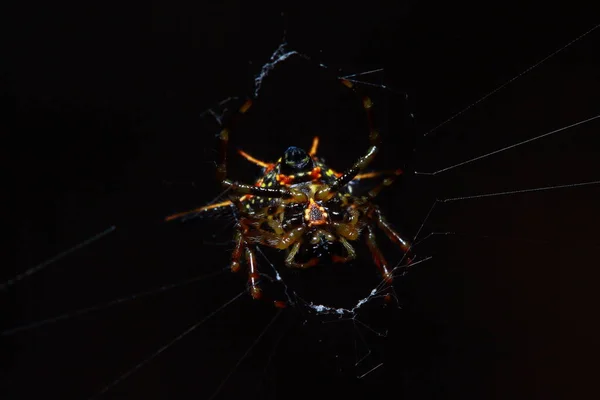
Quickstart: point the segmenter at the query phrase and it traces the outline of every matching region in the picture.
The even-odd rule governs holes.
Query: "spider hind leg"
[[[232,272],[238,272],[241,268],[241,263],[240,261],[243,254],[248,268],[248,283],[250,295],[256,300],[262,298],[262,291],[258,283],[260,276],[257,269],[255,252],[246,243],[242,233],[238,230],[235,235],[235,246],[231,256],[231,268]]]
[[[411,244],[406,240],[397,232],[392,228],[378,208],[374,210],[374,218],[377,225],[386,235],[392,242],[399,246],[404,253],[410,253],[411,249]]]
[[[386,260],[376,243],[374,229],[369,225],[367,225],[366,243],[372,255],[373,260],[380,272],[383,278],[386,283],[391,284],[393,280],[393,273],[388,269],[388,265]]]

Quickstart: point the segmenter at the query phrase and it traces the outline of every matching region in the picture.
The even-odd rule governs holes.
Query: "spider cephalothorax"
[[[231,269],[239,271],[243,257],[249,271],[249,284],[251,295],[258,299],[262,293],[258,283],[259,273],[256,265],[255,246],[261,245],[286,251],[285,266],[292,268],[307,268],[315,266],[326,259],[338,263],[347,262],[356,258],[356,253],[351,243],[364,238],[376,264],[385,280],[391,282],[393,274],[375,241],[374,227],[378,227],[407,254],[410,248],[409,244],[387,223],[379,209],[372,201],[383,188],[390,185],[401,170],[361,173],[371,162],[379,149],[380,139],[378,132],[371,127],[369,137],[370,145],[365,155],[361,157],[345,172],[339,173],[330,168],[316,155],[320,138],[315,137],[310,152],[294,146],[288,148],[276,162],[263,162],[240,150],[239,154],[251,162],[263,168],[263,175],[252,186],[227,179],[226,151],[230,132],[226,127],[219,135],[222,146],[222,158],[217,170],[217,177],[230,192],[231,200],[207,206],[186,213],[176,214],[166,219],[174,219],[192,212],[197,213],[220,207],[235,206],[238,211],[238,221],[235,234],[235,246],[232,254]],[[383,181],[365,195],[357,196],[350,193],[349,184],[353,181],[383,176]],[[365,96],[361,102],[371,122],[371,100]],[[245,114],[252,104],[249,99],[239,110],[239,114]],[[342,84],[353,90],[353,83],[342,79]]]

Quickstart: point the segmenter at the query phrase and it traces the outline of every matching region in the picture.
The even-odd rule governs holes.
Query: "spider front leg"
[[[221,144],[221,156],[219,164],[217,166],[217,170],[216,174],[218,182],[223,182],[227,176],[227,153],[229,138],[229,133],[230,129],[228,127],[224,127],[219,134],[219,140]],[[234,126],[238,119],[249,110],[252,105],[252,102],[249,98],[238,110],[237,114],[233,117],[230,126]]]
[[[316,200],[327,201],[331,199],[337,192],[351,181],[373,161],[378,150],[378,145],[371,145],[364,156],[358,159],[353,166],[346,171],[330,185],[316,192],[314,196]],[[375,132],[377,136],[379,135]]]
[[[251,195],[272,198],[286,198],[295,201],[307,201],[306,196],[298,191],[290,190],[286,188],[268,188],[240,183],[227,179],[227,156],[229,140],[229,135],[230,129],[226,127],[222,129],[219,135],[219,140],[221,144],[221,156],[219,164],[217,165],[216,176],[218,181],[228,190],[230,190],[232,195]],[[251,108],[252,100],[247,100],[240,108],[237,114],[230,125],[234,125],[237,120]],[[251,159],[255,163],[258,161],[244,153],[246,158]]]
[[[316,192],[315,197],[316,200],[327,201],[331,199],[337,192],[349,183],[372,162],[378,152],[381,141],[380,134],[373,128],[372,103],[369,97],[364,96],[362,101],[364,110],[367,114],[369,122],[369,138],[370,146],[367,150],[366,154],[358,159],[349,169],[344,172],[330,185]],[[342,79],[342,83],[346,86],[354,90],[351,82]]]
[[[269,188],[258,186],[250,185],[232,181],[227,179],[223,179],[222,184],[226,189],[231,190],[233,195],[250,195],[268,198],[282,198],[286,200],[286,202],[300,203],[308,201],[307,195],[303,192],[299,190],[291,188]]]

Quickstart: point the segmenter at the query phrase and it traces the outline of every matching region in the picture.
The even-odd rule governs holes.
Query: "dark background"
[[[575,5],[480,3],[369,2],[358,7],[303,3],[302,7],[260,9],[240,3],[156,2],[145,4],[53,4],[23,5],[2,14],[7,38],[1,76],[5,115],[2,119],[3,157],[9,174],[4,186],[8,230],[16,240],[9,242],[17,261],[2,264],[3,281],[114,225],[114,233],[0,293],[6,329],[225,268],[230,250],[230,233],[228,218],[164,225],[164,215],[205,204],[220,193],[213,179],[217,127],[203,112],[227,97],[251,95],[254,77],[281,41],[285,29],[289,46],[336,70],[349,74],[382,67],[386,72],[368,77],[395,89],[371,91],[386,144],[377,168],[401,165],[413,170],[430,172],[594,116],[598,111],[600,87],[599,32],[590,34],[423,139],[423,134],[594,26],[593,11]],[[363,379],[337,372],[336,359],[352,353],[343,346],[355,329],[312,322],[305,326],[293,311],[285,310],[220,391],[221,398],[274,398],[334,395],[344,397],[549,399],[588,396],[594,387],[597,260],[600,191],[594,186],[439,203],[421,233],[456,232],[426,240],[417,250],[434,258],[395,283],[402,310],[387,317],[388,340],[364,339],[386,364]],[[245,277],[227,274],[97,312],[1,337],[8,350],[2,358],[2,392],[14,400],[39,395],[78,399],[89,397],[245,288]],[[593,122],[431,177],[408,173],[379,200],[389,220],[410,238],[417,231],[435,198],[449,198],[598,180],[598,122]],[[154,399],[209,398],[276,312],[270,305],[241,298],[101,398]],[[332,166],[342,170],[367,148],[367,139],[345,129],[353,123],[334,114],[342,107],[326,102],[329,85],[306,78],[299,67],[273,84],[275,94],[327,109],[328,113],[309,116],[310,107],[297,109],[290,124],[278,125],[280,115],[265,106],[256,124],[232,136],[232,148],[241,147],[260,158],[274,159],[289,145],[307,146],[315,133],[300,126],[321,126],[322,154]],[[250,182],[258,171],[234,160],[230,169],[234,178]],[[410,141],[417,136],[417,152],[409,157]],[[266,99],[284,109],[288,102]]]

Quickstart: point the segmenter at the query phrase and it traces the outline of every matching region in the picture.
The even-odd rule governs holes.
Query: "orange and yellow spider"
[[[234,207],[238,214],[234,239],[235,245],[231,258],[231,270],[236,271],[240,270],[243,258],[247,266],[250,295],[255,299],[260,298],[262,292],[258,282],[259,274],[256,259],[256,246],[261,245],[286,251],[285,265],[290,268],[308,268],[316,266],[327,257],[333,262],[345,263],[358,257],[352,244],[363,237],[386,283],[392,283],[393,273],[375,241],[375,226],[380,229],[407,254],[411,245],[390,226],[373,200],[384,187],[391,185],[402,170],[361,173],[372,161],[380,148],[380,135],[373,127],[371,113],[372,103],[369,97],[363,96],[362,104],[369,120],[369,149],[349,169],[340,173],[328,167],[317,155],[319,138],[315,137],[309,152],[294,146],[288,148],[276,162],[265,162],[255,158],[242,150],[238,151],[240,155],[263,169],[263,176],[252,185],[227,180],[227,152],[230,130],[224,127],[219,135],[221,146],[221,159],[217,169],[217,178],[230,193],[231,199],[167,217],[167,222],[194,213],[200,213],[224,207]],[[383,181],[366,194],[361,196],[353,195],[349,189],[349,184],[353,181],[383,176]],[[238,117],[250,110],[253,101],[247,100],[238,111]],[[350,81],[339,79],[343,85],[354,91],[354,86]]]

